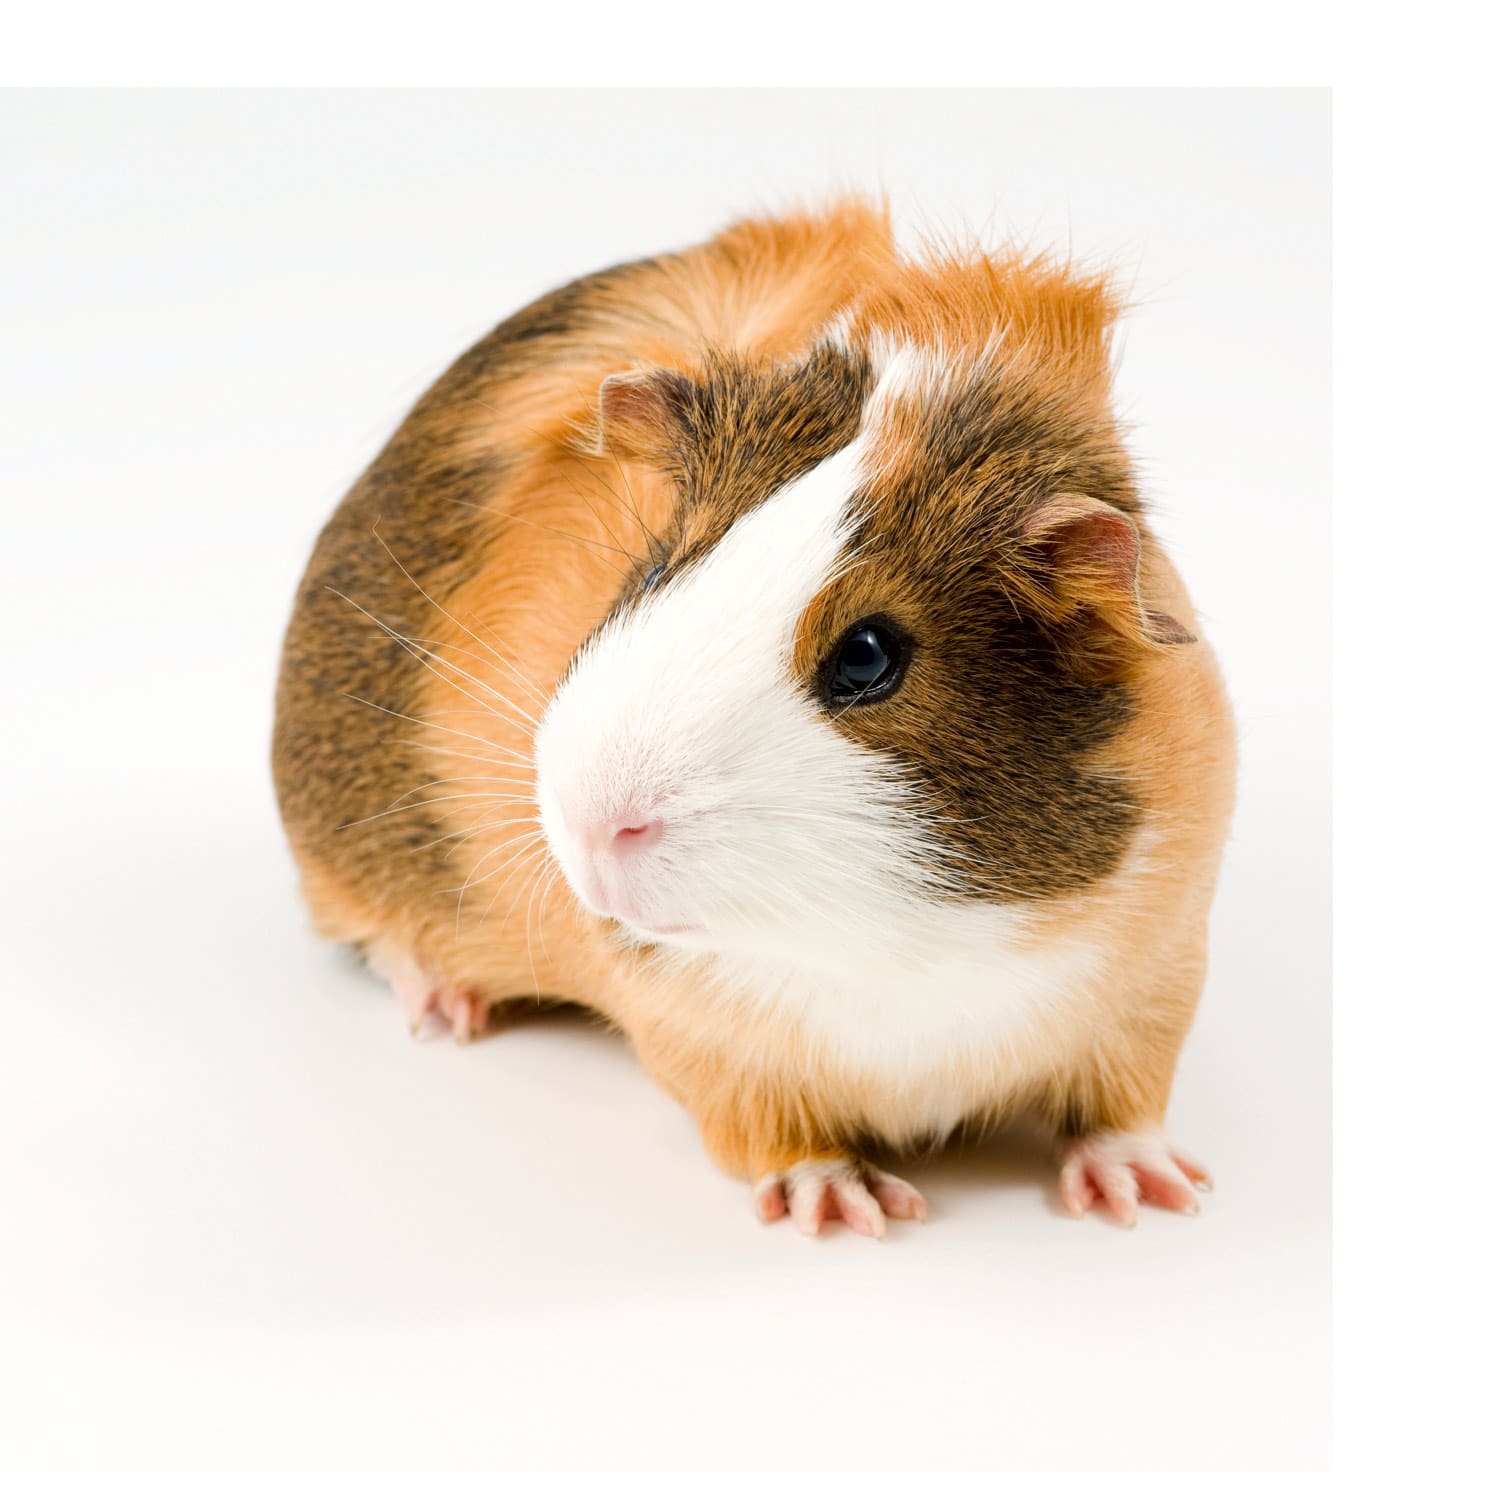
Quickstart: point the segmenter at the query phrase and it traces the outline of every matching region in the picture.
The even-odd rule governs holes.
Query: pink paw
[[[414,991],[400,995],[414,1037],[421,1033],[429,1016],[441,1027],[445,1025],[457,1042],[465,1043],[482,1034],[487,1024],[490,1003],[470,991],[444,982],[426,987],[425,992]]]
[[[1059,1189],[1064,1210],[1075,1217],[1083,1215],[1096,1200],[1101,1200],[1109,1216],[1122,1226],[1134,1227],[1141,1201],[1182,1212],[1197,1213],[1199,1206],[1195,1188],[1211,1189],[1209,1172],[1194,1158],[1154,1134],[1105,1131],[1069,1141],[1062,1150]]]
[[[816,1236],[825,1220],[841,1218],[853,1232],[877,1239],[884,1236],[887,1218],[925,1220],[928,1212],[922,1195],[908,1183],[869,1164],[845,1157],[808,1159],[785,1171],[766,1176],[754,1188],[754,1206],[761,1221],[770,1223],[788,1214],[803,1233]]]
[[[448,1029],[456,1041],[465,1043],[483,1033],[487,1023],[491,1003],[468,989],[442,981],[409,958],[402,956],[398,958],[384,958],[379,964],[392,986],[407,1018],[413,1036],[421,1034],[429,1017],[440,1027]]]

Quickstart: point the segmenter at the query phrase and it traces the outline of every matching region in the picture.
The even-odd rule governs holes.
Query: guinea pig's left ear
[[[667,369],[615,373],[603,379],[598,396],[598,420],[590,450],[598,455],[647,461],[663,461],[670,457],[686,436],[696,386],[686,375]]]
[[[1173,616],[1146,608],[1139,591],[1141,537],[1132,519],[1118,508],[1090,497],[1064,494],[1052,497],[1025,519],[1019,538],[1028,551],[1039,553],[1051,595],[1066,609],[1086,608],[1122,635],[1145,645],[1164,647],[1192,643],[1196,638]]]

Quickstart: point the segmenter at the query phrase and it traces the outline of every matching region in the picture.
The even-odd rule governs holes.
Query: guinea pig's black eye
[[[845,705],[878,701],[890,695],[900,683],[907,653],[905,644],[900,636],[883,621],[871,619],[859,622],[846,634],[833,654],[828,677],[828,694],[835,704]]]
[[[664,571],[664,565],[655,565],[643,578],[639,587],[639,596],[644,597],[649,594],[661,577]]]

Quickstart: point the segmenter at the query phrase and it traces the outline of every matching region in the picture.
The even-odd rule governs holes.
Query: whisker
[[[532,860],[539,859],[545,861],[549,853],[544,837],[536,847],[520,851],[512,858],[512,863],[524,853],[525,858],[517,872],[517,893],[499,920],[503,926],[514,913],[525,890],[520,884],[520,880]],[[484,911],[483,917],[487,917],[495,902],[502,892],[498,885]]]
[[[534,995],[539,996],[541,988],[536,971],[531,936],[531,920],[532,908],[541,885],[542,877],[546,870],[545,860],[532,883],[531,890],[527,903],[525,926],[527,945],[528,963],[531,969]],[[552,883],[548,881],[549,891]],[[547,959],[550,963],[550,953]]]
[[[516,834],[485,851],[476,862],[470,876],[461,886],[449,888],[443,893],[454,895],[462,899],[468,888],[482,884],[504,872],[509,866],[528,852],[536,842],[536,835]],[[514,849],[510,857],[484,876],[476,878],[478,868],[487,860],[508,849]],[[488,906],[480,918],[488,913]]]
[[[397,801],[421,791],[437,786],[461,782],[471,782],[522,787],[528,789],[534,788],[534,782],[527,778],[469,774],[441,777],[412,788],[401,794]]]
[[[625,549],[599,540],[564,531],[515,513],[499,510],[491,506],[453,500],[448,502],[460,508],[468,508],[489,516],[532,527],[580,544],[596,548],[602,551],[624,555],[637,565],[641,561]],[[621,568],[621,576],[627,576],[628,570]]]
[[[378,521],[372,528],[372,533],[404,576],[429,604],[458,628],[466,632],[475,642],[488,651],[500,665],[510,671],[545,704],[545,700],[531,682],[516,671],[512,664],[492,646],[435,600],[399,560],[391,547],[378,532]]]
[[[568,452],[566,456],[597,484],[601,492],[623,510],[628,510],[640,532],[653,561],[661,542],[644,520],[635,501],[626,469],[612,449],[606,449],[604,455],[615,466],[624,489],[624,498],[595,471],[593,464],[579,454]]]
[[[641,560],[623,546],[619,537],[605,519],[595,508],[590,500],[575,486],[575,492],[588,508],[594,517],[610,536],[619,552],[628,557],[639,567]],[[545,436],[534,428],[527,428],[538,441],[545,441]]]
[[[528,834],[524,832],[514,835],[480,856],[459,890],[454,930],[457,931],[467,890],[476,883],[479,870],[486,861],[516,844],[521,845],[510,859],[483,877],[487,880],[497,876],[536,843],[545,843],[545,835],[538,830]],[[489,909],[488,905],[481,917],[487,916]]]
[[[490,665],[489,659],[470,649],[437,637],[405,637],[413,643],[425,646],[441,647],[448,651],[464,655],[484,666]],[[532,726],[539,725],[539,720],[526,709],[498,691],[493,683],[486,683],[482,678],[470,678],[488,691],[492,692],[517,713],[525,717]],[[521,678],[517,672],[518,685],[524,686],[533,692],[538,693],[530,682]],[[439,656],[447,665],[453,665],[455,670],[460,670],[456,665]],[[542,699],[541,706],[545,709],[547,700]]]
[[[430,798],[387,808],[374,814],[338,825],[336,832],[364,824],[446,802],[482,800],[513,803],[517,800],[508,794],[500,793],[463,793]]]
[[[389,743],[411,746],[427,752],[440,754],[448,757],[471,760],[484,764],[512,770],[534,770],[534,762],[530,759],[515,759],[507,757],[493,757],[456,749],[446,745],[434,745],[429,742],[410,738],[396,738]],[[454,733],[448,726],[430,725],[441,732]]]
[[[450,843],[454,852],[473,839],[501,827],[511,826],[517,823],[536,820],[520,819],[509,819],[482,823],[467,830],[442,834],[425,844],[416,846],[413,853],[433,848],[444,843]]]
[[[544,923],[548,900],[555,885],[561,874],[561,868],[554,865],[552,872],[540,894],[538,906],[538,935],[541,940],[544,954],[549,964],[553,962],[551,954],[546,942]]]
[[[525,734],[530,732],[528,725],[514,720],[491,704],[487,704],[447,676],[434,665],[434,653],[415,647],[402,634],[378,619],[373,613],[340,591],[329,586],[329,591],[365,616],[412,657],[483,712],[508,724],[519,732]],[[442,658],[436,658],[462,675],[474,680],[471,675]],[[490,691],[483,683],[479,685]]]
[[[415,717],[376,703],[352,693],[345,691],[345,697],[377,711],[419,726],[473,741],[505,754],[506,747],[477,735],[438,724],[432,720]],[[433,748],[423,744],[422,748]]]

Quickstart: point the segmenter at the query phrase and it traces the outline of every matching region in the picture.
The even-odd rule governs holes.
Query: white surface
[[[0,1463],[33,1464],[799,1467],[1289,1467],[1325,1461],[1328,1375],[1327,411],[1328,107],[1322,94],[9,95],[0,100],[8,272],[0,282],[6,704],[0,1042]],[[1056,1214],[1046,1165],[1020,1146],[949,1153],[911,1170],[934,1215],[877,1246],[838,1231],[815,1243],[751,1219],[747,1191],[709,1166],[688,1119],[635,1068],[624,1045],[576,1020],[535,1021],[467,1049],[408,1041],[389,996],[305,932],[265,769],[273,668],[290,595],[316,527],[418,392],[468,341],[539,290],[600,265],[701,237],[735,212],[878,177],[935,225],[990,222],[1121,259],[1143,304],[1127,326],[1120,386],[1163,529],[1206,614],[1242,716],[1244,779],[1201,1020],[1184,1057],[1170,1125],[1220,1183],[1197,1221],[1150,1213],[1133,1234]]]

